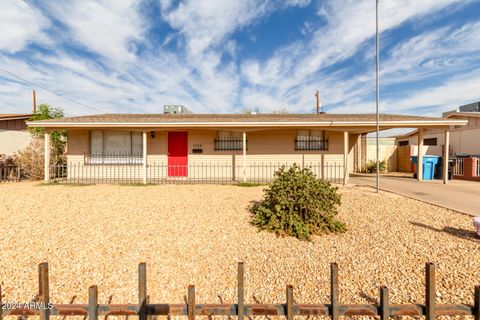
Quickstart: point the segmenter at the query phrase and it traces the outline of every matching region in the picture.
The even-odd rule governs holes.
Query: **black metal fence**
[[[215,139],[214,142],[214,150],[217,151],[228,151],[243,150],[243,139]],[[247,147],[248,145],[248,140],[247,142]]]
[[[12,182],[19,181],[26,178],[24,177],[23,171],[19,166],[15,165],[0,165],[0,182]]]
[[[100,165],[85,165],[81,163],[70,163],[70,164],[50,166],[50,180],[61,183],[130,183],[173,184],[187,183],[210,184],[232,184],[242,182],[258,184],[265,184],[271,182],[274,177],[274,173],[284,165],[288,167],[294,164],[270,163],[248,163],[244,168],[242,164],[222,163],[193,163],[186,165],[179,165],[164,163],[151,163],[146,166],[125,164]],[[309,168],[319,178],[335,183],[343,183],[343,165],[336,163],[329,164],[309,163],[309,164],[298,165],[303,168]]]
[[[98,153],[84,154],[84,164],[105,165],[119,164],[130,165],[137,165],[143,163],[143,157],[142,153],[129,153],[116,152],[112,153]]]
[[[327,140],[319,138],[313,137],[309,137],[307,138],[297,138],[295,141],[295,150],[328,150],[329,146],[328,145],[328,138]]]
[[[433,320],[438,316],[473,316],[475,320],[480,320],[480,286],[475,286],[474,291],[473,304],[436,304],[435,264],[426,263],[425,282],[425,304],[392,304],[389,297],[389,288],[383,286],[379,287],[379,304],[340,304],[338,264],[334,263],[330,264],[330,303],[306,304],[296,303],[294,297],[294,289],[292,285],[286,285],[286,298],[284,302],[273,304],[245,304],[244,283],[244,264],[239,262],[237,270],[237,303],[205,304],[197,304],[195,285],[188,285],[185,303],[170,304],[172,303],[156,304],[150,302],[147,292],[147,268],[145,263],[140,263],[138,269],[138,304],[98,304],[98,287],[94,285],[88,288],[88,304],[55,304],[50,299],[49,276],[48,263],[41,263],[39,267],[39,293],[36,299],[36,308],[28,308],[32,303],[20,303],[18,308],[1,308],[0,319],[4,316],[40,316],[40,320],[49,320],[50,316],[80,316],[87,317],[91,320],[98,320],[98,316],[138,316],[140,320],[146,320],[148,316],[186,316],[190,320],[194,320],[198,316],[214,316],[235,317],[239,320],[243,320],[247,317],[260,316],[282,316],[288,320],[292,320],[297,316],[324,316],[336,320],[341,316],[348,317],[356,316],[371,317],[378,317],[382,320],[400,316],[419,317],[425,316],[425,320]],[[0,286],[0,299],[2,298]]]

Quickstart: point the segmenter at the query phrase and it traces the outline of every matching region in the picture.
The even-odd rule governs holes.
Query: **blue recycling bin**
[[[433,180],[434,178],[435,169],[436,165],[438,162],[439,158],[438,156],[428,155],[424,155],[423,158],[423,167],[422,165],[423,171],[423,180]],[[412,156],[411,159],[413,163],[417,165],[417,169],[418,167],[418,156]],[[417,175],[418,173],[418,169],[417,170]]]

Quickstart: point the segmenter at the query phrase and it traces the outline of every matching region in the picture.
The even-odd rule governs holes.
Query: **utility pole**
[[[36,111],[36,93],[34,89],[32,90],[33,96],[33,112],[35,115]]]
[[[317,114],[321,113],[321,106],[320,95],[318,90],[317,89],[315,94],[316,100],[316,112]]]
[[[376,2],[376,192],[379,193],[379,185],[380,181],[379,177],[379,171],[380,167],[379,162],[379,98],[380,100],[379,93],[379,31],[378,14],[378,10],[379,0],[375,0]]]

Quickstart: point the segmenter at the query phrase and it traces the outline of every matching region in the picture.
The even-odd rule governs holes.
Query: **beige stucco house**
[[[257,181],[259,177],[271,178],[280,164],[310,166],[319,177],[348,183],[349,174],[353,169],[356,160],[353,152],[362,134],[375,131],[376,126],[375,115],[370,114],[158,114],[104,114],[27,122],[31,127],[45,127],[47,132],[45,143],[49,144],[49,132],[62,129],[68,132],[67,153],[68,162],[65,177],[85,181],[101,177],[115,181],[120,177],[146,183],[166,181],[218,181]],[[411,128],[442,130],[447,138],[450,126],[461,126],[465,124],[464,120],[397,115],[380,115],[380,129]],[[52,169],[48,152],[45,154],[45,181],[52,178]]]

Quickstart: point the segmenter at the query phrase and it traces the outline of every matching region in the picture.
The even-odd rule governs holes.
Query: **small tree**
[[[65,154],[66,138],[66,133],[65,129],[60,131],[54,131],[50,133],[51,141],[51,155],[52,163],[55,164],[63,163],[65,159],[64,152]],[[38,111],[28,120],[33,121],[60,118],[64,117],[63,109],[53,107],[47,104],[42,104],[38,107]],[[33,137],[39,139],[44,139],[45,133],[45,128],[39,127],[28,127],[29,130]],[[38,143],[34,144],[38,146]]]
[[[25,175],[34,180],[42,179],[44,175],[44,146],[45,128],[29,127],[28,129],[33,138],[30,144],[23,150],[14,155],[14,162],[22,168]],[[65,162],[66,131],[62,130],[63,131],[54,131],[50,133],[51,139],[50,143],[51,151],[51,160],[53,164],[60,164]],[[38,111],[29,119],[30,121],[43,120],[63,117],[63,111],[59,108],[54,108],[47,104],[43,104],[38,107]]]
[[[254,215],[252,223],[261,229],[277,233],[279,235],[288,235],[296,237],[302,240],[310,240],[311,236],[329,232],[342,232],[346,230],[346,225],[336,218],[340,201],[340,196],[337,192],[338,188],[334,187],[327,181],[317,179],[310,169],[301,169],[295,164],[289,168],[283,166],[274,174],[275,178],[269,187],[265,189],[265,199],[253,208]]]

